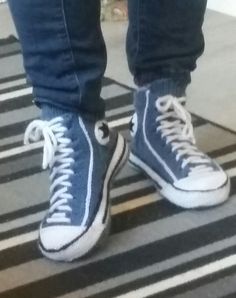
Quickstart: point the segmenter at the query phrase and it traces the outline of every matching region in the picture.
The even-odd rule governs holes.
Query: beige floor
[[[198,68],[193,75],[193,82],[189,89],[189,99],[188,104],[191,111],[210,120],[218,123],[236,131],[236,88],[235,84],[236,70],[236,18],[224,15],[216,12],[208,11],[206,17],[204,28],[206,43],[206,50],[204,56],[198,61]],[[131,86],[133,86],[132,78],[128,71],[125,53],[125,35],[127,28],[127,23],[103,23],[103,29],[108,49],[108,65],[106,74],[112,78]],[[15,34],[15,30],[13,25],[6,5],[0,5],[0,17],[1,23],[0,38],[8,36],[10,34]]]

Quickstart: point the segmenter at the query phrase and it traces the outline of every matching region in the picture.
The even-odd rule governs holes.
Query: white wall
[[[236,16],[236,0],[208,0],[208,8],[209,8],[213,10],[221,12],[229,15]]]
[[[227,14],[234,16],[236,16],[236,0],[208,0],[208,8],[213,10]],[[5,0],[0,0],[0,3],[7,1]]]

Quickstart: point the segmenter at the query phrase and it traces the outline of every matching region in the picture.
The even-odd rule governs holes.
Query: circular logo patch
[[[98,121],[95,125],[95,136],[97,140],[101,145],[105,145],[108,144],[110,138],[108,137],[110,136],[109,129],[108,125],[106,121]]]
[[[133,138],[135,135],[136,135],[138,127],[138,123],[137,114],[135,113],[131,119],[130,124],[130,133]]]

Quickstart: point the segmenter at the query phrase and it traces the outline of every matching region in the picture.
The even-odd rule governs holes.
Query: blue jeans
[[[66,110],[101,118],[104,114],[104,101],[100,98],[101,84],[107,61],[105,45],[100,26],[100,0],[9,0],[9,4],[18,33],[21,42],[25,68],[30,81],[33,87],[36,105],[49,104]],[[206,4],[206,0],[128,0],[129,16],[129,25],[127,37],[127,56],[130,69],[138,86],[142,86],[159,79],[171,79],[184,89],[190,81],[190,73],[196,68],[196,61],[203,51],[204,47],[204,40],[202,32],[202,26]]]

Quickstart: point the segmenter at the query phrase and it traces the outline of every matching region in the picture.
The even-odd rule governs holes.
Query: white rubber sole
[[[223,203],[229,198],[230,188],[230,180],[225,181],[220,188],[211,190],[203,191],[186,191],[179,189],[175,188],[172,184],[168,183],[155,172],[151,168],[132,153],[130,153],[129,160],[131,165],[145,172],[156,184],[160,186],[160,189],[157,188],[160,193],[168,200],[172,203],[180,207],[187,209],[208,207],[218,205]]]
[[[107,237],[109,233],[110,221],[110,205],[108,201],[109,199],[109,187],[111,179],[116,175],[123,166],[127,160],[129,152],[127,143],[123,137],[119,133],[118,137],[116,147],[105,177],[103,189],[103,193],[101,203],[98,211],[92,224],[86,232],[76,240],[76,239],[67,246],[57,251],[47,251],[39,244],[39,248],[43,255],[48,258],[57,261],[65,261],[69,262],[82,257],[88,254],[100,244],[103,239]],[[104,222],[105,213],[107,214]]]

